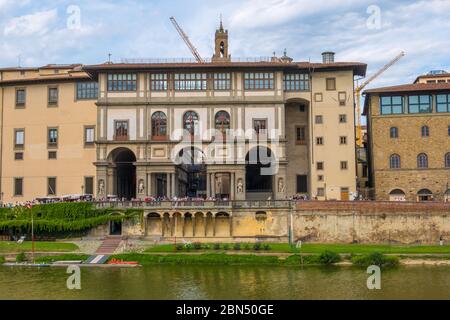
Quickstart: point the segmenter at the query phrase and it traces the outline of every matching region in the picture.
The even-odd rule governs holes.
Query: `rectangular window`
[[[432,112],[431,101],[431,96],[427,95],[421,95],[419,96],[409,96],[408,99],[409,113],[430,113]]]
[[[184,73],[182,74],[174,74],[174,87],[176,91],[201,91],[207,89],[207,73]]]
[[[47,195],[51,196],[55,196],[57,194],[56,183],[56,177],[49,177],[47,183]]]
[[[318,124],[323,124],[323,116],[319,115],[315,117],[315,123]]]
[[[317,178],[319,182],[323,182],[324,180],[324,176],[322,175],[318,175]]]
[[[294,73],[292,74],[284,74],[284,90],[287,91],[309,91],[310,87],[309,80],[309,74]]]
[[[231,88],[231,74],[229,73],[214,73],[213,78],[214,76],[214,90],[230,90]]]
[[[245,90],[269,90],[274,89],[274,73],[267,73],[257,72],[255,73],[245,73],[244,76],[244,86]]]
[[[19,161],[24,159],[24,156],[23,152],[17,152],[15,153],[14,154],[14,160]]]
[[[15,129],[14,132],[14,145],[16,149],[23,149],[24,147],[25,133],[24,129]]]
[[[295,128],[296,132],[296,143],[299,144],[306,144],[306,127],[302,127],[304,126],[300,127],[297,127]]]
[[[325,189],[323,188],[318,188],[317,191],[317,197],[324,197],[325,195]]]
[[[403,97],[401,96],[388,96],[384,97],[380,97],[381,114],[383,115],[394,114],[402,114],[403,112]]]
[[[48,88],[48,105],[52,106],[56,106],[58,103],[58,88],[56,87],[52,87]]]
[[[341,136],[340,139],[340,144],[342,145],[346,145],[347,143],[347,137],[345,136]]]
[[[48,131],[48,146],[51,147],[57,147],[58,145],[58,129],[56,128],[49,128]]]
[[[319,145],[323,145],[324,143],[324,138],[322,137],[317,137],[316,140],[316,144]]]
[[[108,74],[108,91],[116,92],[135,91],[137,90],[137,74],[129,73],[125,74]]]
[[[92,177],[85,177],[84,182],[84,193],[87,195],[93,195],[94,193],[94,178]]]
[[[119,121],[115,121],[115,140],[120,141],[124,141],[128,140],[128,121],[125,121],[121,120]]]
[[[14,196],[17,197],[23,196],[23,178],[14,178]]]
[[[253,122],[253,127],[256,133],[259,134],[263,134],[267,133],[267,120],[263,119],[254,119]]]
[[[77,100],[82,100],[97,99],[98,97],[98,83],[96,82],[79,82],[81,83],[77,83]]]
[[[26,99],[26,93],[25,89],[16,89],[16,107],[25,107]]]
[[[315,93],[314,98],[316,103],[317,102],[323,102],[323,94],[321,93]]]
[[[57,158],[57,152],[55,151],[49,151],[48,154],[48,159],[51,160],[56,160]]]
[[[341,165],[340,163],[341,170],[347,170],[348,168],[348,162],[346,161],[341,161]]]
[[[347,116],[345,114],[341,114],[340,116],[339,114],[339,123],[347,123]]]
[[[347,101],[347,93],[345,92],[339,92],[338,97],[340,106],[345,106]]]
[[[316,166],[317,170],[324,170],[324,162],[317,162]]]
[[[93,145],[95,140],[95,127],[85,127],[84,138],[85,145]]]
[[[151,80],[151,91],[167,91],[168,89],[168,75],[166,74],[151,74],[150,78]]]
[[[437,112],[450,112],[450,94],[448,94],[443,95],[436,95],[436,104]]]
[[[326,81],[326,90],[329,91],[335,91],[336,89],[336,78],[327,78]]]
[[[297,193],[307,193],[308,191],[308,180],[306,175],[297,175]]]

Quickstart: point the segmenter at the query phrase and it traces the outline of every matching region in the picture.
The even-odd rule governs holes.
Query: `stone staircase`
[[[97,250],[95,254],[98,255],[112,255],[116,251],[120,244],[122,240],[122,236],[108,236],[103,242]]]

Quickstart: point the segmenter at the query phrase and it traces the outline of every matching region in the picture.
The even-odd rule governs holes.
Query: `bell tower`
[[[219,29],[216,30],[215,37],[215,52],[212,59],[213,62],[229,62],[231,61],[231,57],[228,53],[228,30],[223,29],[222,17],[220,20],[220,24]]]

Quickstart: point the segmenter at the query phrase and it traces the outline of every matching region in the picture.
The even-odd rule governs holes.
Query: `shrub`
[[[202,248],[202,244],[197,242],[193,244],[194,249],[197,250],[201,250]]]
[[[182,251],[184,248],[185,247],[181,244],[177,244],[176,246],[176,250],[178,251]]]
[[[24,252],[19,253],[16,257],[16,262],[18,263],[22,263],[26,261],[26,259],[27,261],[26,256]]]
[[[5,262],[5,257],[4,256],[0,256],[0,264],[6,263]]]
[[[224,244],[223,247],[224,250],[229,250],[230,249],[230,245],[228,244]]]
[[[244,250],[250,250],[250,244],[248,243],[247,242],[244,246]]]
[[[318,260],[320,264],[329,265],[337,263],[341,261],[341,259],[340,255],[334,252],[329,251],[325,251],[319,255]]]
[[[213,247],[215,251],[216,250],[220,250],[220,244],[219,243],[215,243]]]
[[[255,243],[253,247],[254,250],[257,251],[261,250],[261,244],[259,243]]]
[[[263,247],[265,251],[269,251],[271,249],[270,246],[271,245],[266,244],[265,243]]]
[[[365,255],[361,255],[353,256],[351,259],[352,263],[357,266],[362,267],[367,267],[373,265],[379,266],[381,268],[385,268],[394,267],[398,265],[399,261],[398,257],[392,256],[386,256],[378,252],[374,252],[376,253],[372,253]]]
[[[234,244],[233,249],[237,251],[241,250],[241,245],[239,243],[235,243],[237,244]]]
[[[190,251],[193,247],[193,245],[189,243],[185,245],[185,249],[188,251]]]

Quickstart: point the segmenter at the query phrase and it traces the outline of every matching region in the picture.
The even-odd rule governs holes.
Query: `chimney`
[[[335,53],[333,52],[324,52],[323,54],[322,52],[323,62],[324,64],[328,64],[336,62],[335,61]]]

